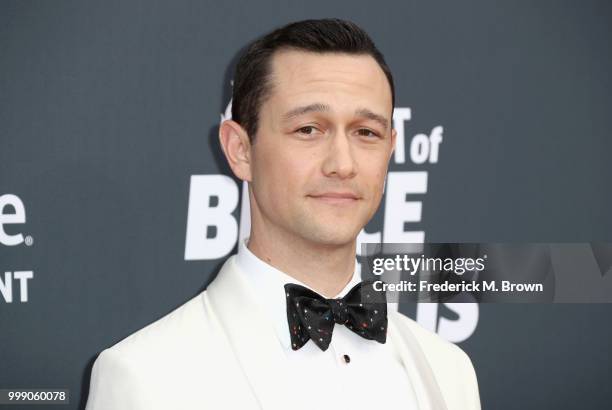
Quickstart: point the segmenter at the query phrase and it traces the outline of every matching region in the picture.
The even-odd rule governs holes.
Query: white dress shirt
[[[331,409],[417,409],[416,398],[412,385],[397,353],[389,341],[384,344],[363,338],[342,325],[336,324],[333,330],[331,342],[327,350],[323,351],[310,340],[300,349],[296,351],[292,350],[287,319],[285,284],[292,283],[311,288],[270,265],[253,254],[247,247],[248,237],[240,242],[236,262],[238,266],[246,275],[258,296],[258,300],[274,326],[280,343],[284,349],[290,367],[294,370],[295,384],[304,386],[304,396],[298,399],[312,399],[312,408]],[[352,279],[335,298],[343,297],[361,280],[356,260]]]

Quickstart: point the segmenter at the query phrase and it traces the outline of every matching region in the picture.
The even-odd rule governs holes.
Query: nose
[[[353,148],[350,143],[348,137],[343,133],[337,133],[329,139],[329,150],[325,158],[323,165],[323,172],[326,176],[335,177],[333,176],[343,179],[353,177],[357,171],[357,165],[354,157]]]

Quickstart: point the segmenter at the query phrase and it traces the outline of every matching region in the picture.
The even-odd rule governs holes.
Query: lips
[[[359,200],[359,196],[351,192],[326,192],[319,194],[315,195],[311,195],[311,197],[322,202],[335,205],[341,205],[352,204]]]

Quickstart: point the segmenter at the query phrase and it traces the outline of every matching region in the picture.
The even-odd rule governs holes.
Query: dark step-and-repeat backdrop
[[[612,397],[611,319],[612,251],[606,243],[612,242],[612,76],[612,3],[605,1],[491,1],[445,2],[390,1],[229,2],[225,1],[0,1],[0,389],[68,389],[71,403],[57,407],[75,409],[85,406],[93,362],[99,352],[166,314],[205,289],[227,257],[236,252],[238,240],[248,235],[250,223],[246,186],[230,172],[217,140],[219,123],[230,116],[232,75],[239,52],[252,40],[288,22],[310,18],[337,17],[355,21],[373,37],[394,74],[397,95],[393,123],[398,135],[381,206],[359,237],[358,243],[440,243],[433,253],[495,256],[499,278],[509,271],[547,283],[550,291],[533,300],[507,300],[469,292],[462,297],[405,301],[396,308],[464,349],[471,357],[478,376],[483,408],[500,410],[522,408],[609,408]]]

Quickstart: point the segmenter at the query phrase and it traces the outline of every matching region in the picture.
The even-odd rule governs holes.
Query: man
[[[237,177],[248,182],[251,213],[251,236],[239,244],[239,252],[228,259],[207,290],[168,315],[102,352],[94,364],[87,409],[254,409],[337,408],[480,409],[475,373],[468,357],[462,351],[399,313],[361,304],[354,296],[368,287],[360,282],[356,261],[356,237],[378,208],[396,135],[391,126],[394,97],[392,76],[383,58],[365,32],[352,23],[339,20],[311,20],[290,24],[253,43],[239,60],[234,81],[232,118],[221,123],[219,135],[225,157]],[[305,307],[318,306],[320,315],[313,315]],[[355,314],[343,313],[343,300]],[[348,320],[361,315],[358,323]]]

